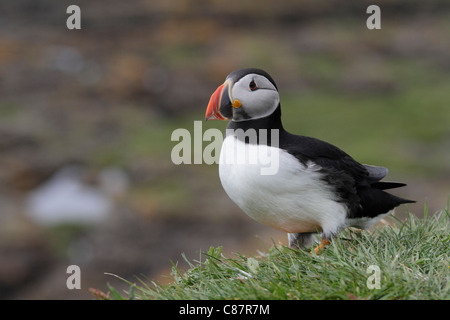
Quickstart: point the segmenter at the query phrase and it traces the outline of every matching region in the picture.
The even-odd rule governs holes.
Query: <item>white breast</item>
[[[252,218],[268,226],[290,233],[322,231],[326,233],[338,231],[345,223],[346,207],[340,203],[336,201],[333,189],[321,179],[320,167],[311,162],[304,166],[293,156],[283,150],[263,145],[246,144],[232,135],[228,135],[223,142],[220,159],[219,173],[222,184],[229,197],[247,214]],[[277,170],[266,171],[268,167],[278,166]],[[260,155],[266,155],[262,161],[254,161],[256,159],[261,160]],[[275,174],[261,174],[264,172],[275,172]],[[242,155],[246,155],[244,161],[242,161]],[[270,159],[270,164],[266,161]]]

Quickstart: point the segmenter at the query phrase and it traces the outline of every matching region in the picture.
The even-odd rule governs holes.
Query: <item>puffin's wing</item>
[[[384,190],[404,186],[405,184],[394,182],[386,182],[378,181],[385,177],[387,173],[387,168],[366,165],[362,165],[340,149],[326,142],[313,138],[301,136],[291,135],[287,139],[283,139],[284,149],[294,156],[305,165],[309,160],[320,166],[323,173],[323,179],[333,186],[343,202],[347,204],[349,212],[349,217],[373,217],[386,212],[403,203],[413,203],[414,201],[400,198],[383,191]]]
[[[388,172],[388,168],[370,165],[365,164],[363,165],[368,172],[368,178],[371,182],[375,182],[379,181],[384,178],[387,174]]]
[[[323,170],[342,176],[347,176],[347,178],[353,180],[353,184],[359,185],[362,184],[368,184],[372,181],[380,181],[384,172],[382,167],[376,167],[372,166],[368,167],[359,163],[346,153],[337,147],[329,143],[315,138],[295,135],[290,134],[288,139],[283,139],[286,143],[280,146],[285,150],[296,157],[300,162],[305,163],[309,160],[322,167]]]

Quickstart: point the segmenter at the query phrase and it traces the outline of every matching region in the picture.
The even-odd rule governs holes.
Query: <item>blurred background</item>
[[[177,128],[186,128],[193,133],[193,121],[203,120],[209,96],[232,70],[247,67],[263,68],[274,77],[280,90],[285,128],[294,133],[317,137],[339,146],[360,162],[390,167],[388,179],[406,182],[409,186],[393,193],[419,202],[397,209],[396,216],[404,218],[407,210],[422,217],[425,204],[430,214],[447,206],[450,188],[450,1],[383,0],[376,3],[381,9],[381,30],[368,30],[366,26],[368,1],[301,0],[253,1],[173,1],[153,0],[131,1],[87,1],[18,0],[0,2],[0,299],[91,299],[90,288],[106,291],[108,283],[120,290],[129,286],[107,273],[115,274],[134,282],[139,277],[162,282],[170,280],[171,261],[183,268],[182,252],[191,260],[199,259],[199,251],[221,245],[226,253],[256,254],[274,244],[286,243],[286,235],[252,221],[229,200],[220,184],[217,165],[174,165],[169,155],[177,142],[171,142],[171,132]],[[81,7],[81,30],[68,30],[66,9],[71,3]],[[81,290],[68,290],[66,269],[71,263],[81,267]],[[209,120],[203,127],[224,129],[227,123]]]

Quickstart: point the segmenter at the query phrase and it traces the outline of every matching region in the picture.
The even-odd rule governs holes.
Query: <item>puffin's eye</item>
[[[257,89],[258,89],[258,88],[254,80],[252,80],[249,85],[250,90],[253,91]]]

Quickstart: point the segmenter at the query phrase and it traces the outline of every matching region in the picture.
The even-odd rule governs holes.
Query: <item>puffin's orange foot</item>
[[[326,247],[327,246],[331,244],[331,242],[324,238],[322,238],[322,240],[320,244],[315,248],[314,247],[314,251],[317,255],[321,253],[321,251],[325,249]]]

